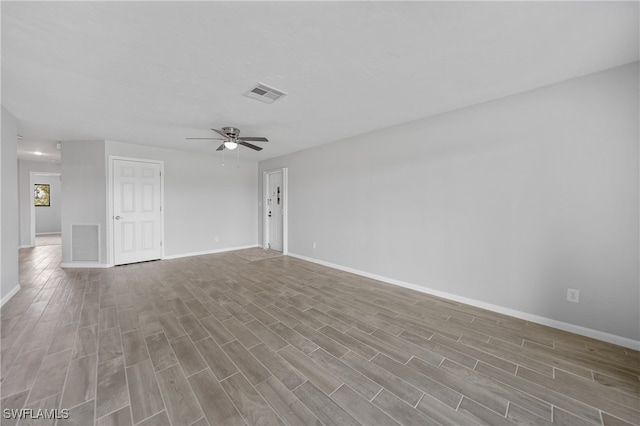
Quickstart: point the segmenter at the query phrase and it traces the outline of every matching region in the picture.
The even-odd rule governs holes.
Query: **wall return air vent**
[[[269,86],[262,83],[257,83],[256,85],[244,94],[244,96],[264,102],[270,104],[274,102],[282,97],[287,95],[287,93]]]

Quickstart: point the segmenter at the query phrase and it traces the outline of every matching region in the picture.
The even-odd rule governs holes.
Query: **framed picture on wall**
[[[34,193],[34,205],[37,207],[50,207],[50,184],[35,184]]]

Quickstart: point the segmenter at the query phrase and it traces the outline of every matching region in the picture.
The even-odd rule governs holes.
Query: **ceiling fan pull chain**
[[[225,164],[225,159],[224,161],[225,157],[225,153],[224,150],[225,152],[224,148],[222,151],[223,153],[222,166],[226,165]]]
[[[239,160],[240,154],[240,150],[238,146],[237,153],[237,168],[241,167],[240,166]]]

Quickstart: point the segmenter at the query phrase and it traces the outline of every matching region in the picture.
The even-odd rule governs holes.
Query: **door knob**
[[[119,216],[115,216],[116,221],[117,220],[119,220],[123,217]]]

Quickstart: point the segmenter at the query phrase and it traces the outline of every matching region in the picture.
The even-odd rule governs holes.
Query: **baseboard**
[[[37,236],[52,235],[61,235],[61,232],[57,231],[59,232],[48,232],[38,233],[34,234]]]
[[[35,247],[35,245],[22,245],[18,247],[20,248],[18,249],[33,248]]]
[[[246,246],[242,246],[227,248],[211,250],[199,252],[186,253],[174,255],[166,255],[160,260],[168,260],[196,256],[219,253],[250,248],[259,247],[258,245],[248,245]],[[60,266],[63,268],[109,268],[115,266],[110,264],[93,263],[87,262],[70,262],[68,263],[62,263]]]
[[[196,256],[226,252],[250,248],[261,247],[256,244],[252,245],[242,246],[226,248],[210,250],[198,252],[186,253],[174,255],[165,255],[163,259],[169,260],[170,259],[176,259],[180,258]]]
[[[0,307],[2,306],[12,298],[21,288],[20,284],[16,284],[16,286],[6,295],[0,300]]]
[[[506,315],[588,337],[636,350],[640,350],[640,341],[635,340],[612,334],[532,314],[500,306],[421,286],[374,274],[337,264],[332,263],[289,252],[288,255],[292,257],[340,270],[420,292],[451,300],[498,313]]]
[[[114,267],[112,266],[114,265],[91,262],[70,262],[66,263],[62,263],[59,265],[63,268],[107,268]]]

